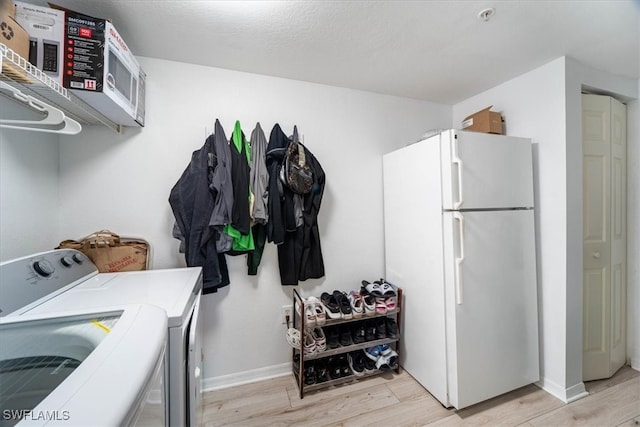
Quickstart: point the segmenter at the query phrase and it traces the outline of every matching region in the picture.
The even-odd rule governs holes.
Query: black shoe
[[[364,322],[355,322],[351,327],[351,331],[352,339],[354,344],[358,344],[366,341],[365,333],[365,329]]]
[[[338,319],[342,317],[340,307],[335,297],[325,292],[323,292],[320,299],[322,304],[325,308],[325,312],[327,316],[331,319]]]
[[[363,323],[365,323],[364,328],[365,326],[365,340],[368,341],[372,341],[376,339],[376,325],[373,320],[368,320]]]
[[[376,339],[383,339],[387,338],[386,325],[386,317],[382,317],[377,319],[376,320]]]
[[[370,373],[374,372],[377,368],[376,367],[376,362],[368,357],[365,356],[365,350],[362,350],[361,353],[362,354],[365,373]]]
[[[327,349],[334,349],[340,347],[339,338],[338,326],[331,326],[323,328],[326,337],[327,345]]]
[[[393,319],[387,316],[386,321],[386,329],[387,337],[392,339],[396,339],[399,337],[399,333],[396,321]]]
[[[351,305],[347,296],[342,292],[334,289],[333,295],[340,309],[342,319],[352,319],[352,312]]]
[[[320,359],[315,362],[316,366],[316,382],[319,383],[324,382],[329,380],[329,374],[327,364],[325,360],[324,359]]]
[[[295,353],[293,357],[293,367],[296,373],[299,372],[300,366],[300,357],[299,353]]]
[[[327,361],[328,372],[330,380],[331,379],[337,379],[341,377],[341,372],[342,372],[339,359],[338,357],[329,357]]]
[[[347,355],[343,354],[339,356],[339,364],[341,372],[341,376],[343,377],[348,376],[352,374],[352,372],[349,366]]]
[[[305,367],[304,372],[304,383],[307,385],[312,385],[316,383],[316,371],[315,366],[313,362],[308,362]]]
[[[364,360],[365,358],[362,351],[356,351],[348,353],[347,357],[349,364],[349,366],[354,374],[357,376],[362,376],[365,372]]]
[[[347,346],[352,345],[351,333],[350,328],[346,325],[341,325],[339,331],[339,337],[340,335],[339,341],[341,346]]]

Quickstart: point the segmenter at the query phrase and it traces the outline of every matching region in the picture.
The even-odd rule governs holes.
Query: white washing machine
[[[202,292],[202,276],[200,267],[113,273],[99,273],[91,261],[79,251],[63,249],[51,251],[30,256],[0,266],[0,315],[7,313],[8,317],[30,315],[38,315],[81,308],[85,309],[128,304],[150,304],[165,310],[168,340],[166,364],[167,372],[165,383],[168,406],[167,426],[200,426],[202,419],[202,315],[199,309]],[[21,282],[21,286],[12,286],[12,306],[6,305],[4,295],[4,282],[9,283]]]
[[[97,426],[139,426],[162,425],[166,419],[166,403],[164,398],[165,354],[167,340],[166,315],[160,308],[149,305],[128,305],[98,310],[78,310],[42,315],[9,316],[0,319],[0,426]]]

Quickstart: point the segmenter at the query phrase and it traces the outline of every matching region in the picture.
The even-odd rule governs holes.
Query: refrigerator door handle
[[[458,177],[457,182],[457,200],[454,204],[454,209],[460,209],[463,203],[463,194],[462,175],[463,163],[462,159],[458,156],[458,141],[454,139],[453,144],[452,163],[456,165],[457,173]]]
[[[464,217],[458,212],[454,212],[453,215],[454,219],[458,221],[459,229],[459,245],[460,251],[459,256],[455,258],[455,264],[456,274],[455,281],[456,303],[458,305],[463,305],[463,286],[461,274],[461,265],[464,260],[465,256],[464,251]]]

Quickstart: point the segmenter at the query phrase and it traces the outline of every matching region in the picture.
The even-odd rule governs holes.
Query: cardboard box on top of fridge
[[[0,0],[0,42],[23,58],[27,59],[29,50],[29,36],[27,32],[15,19],[15,3],[11,0]]]
[[[63,86],[69,89],[77,96],[111,120],[118,124],[128,126],[144,126],[145,112],[145,88],[146,75],[123,39],[109,20],[93,17],[49,3],[53,8],[64,11],[65,17]]]
[[[13,1],[11,0],[0,0],[0,15],[15,18],[15,5]]]
[[[16,1],[15,20],[26,29],[29,35],[29,50],[27,60],[55,81],[62,85],[64,53],[64,12],[59,10],[46,7],[33,5],[25,2]]]
[[[503,135],[503,121],[501,113],[489,111],[493,107],[490,106],[473,114],[465,118],[462,123],[463,130],[480,132]]]

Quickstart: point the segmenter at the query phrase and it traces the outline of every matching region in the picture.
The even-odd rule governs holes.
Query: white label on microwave
[[[87,90],[96,90],[96,80],[94,79],[85,79],[84,82],[84,88]]]

